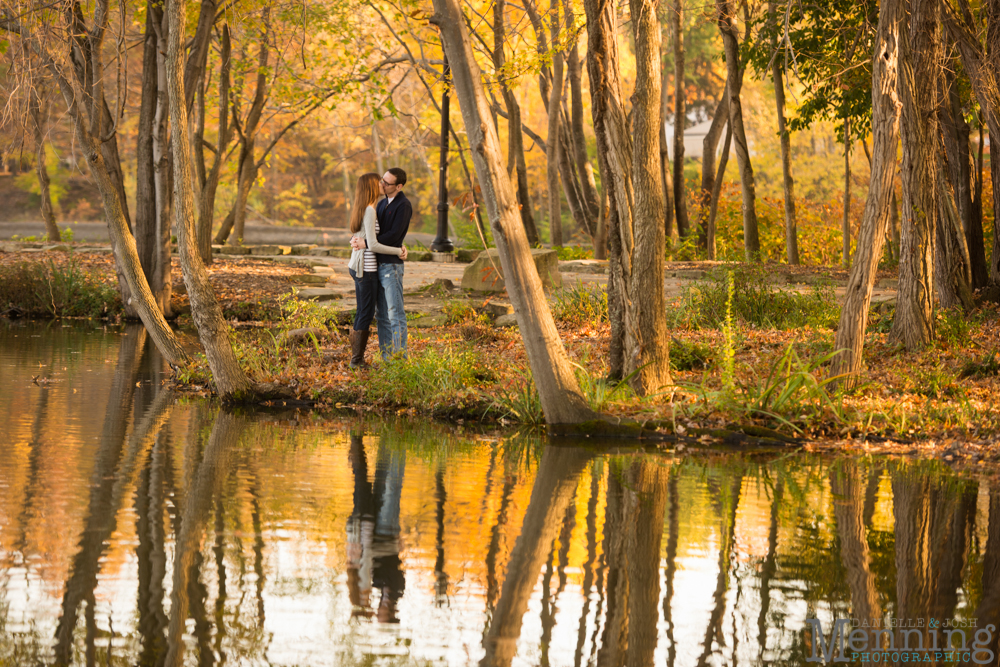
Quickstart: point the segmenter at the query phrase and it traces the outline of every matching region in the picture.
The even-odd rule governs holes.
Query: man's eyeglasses
[[[380,181],[383,185],[390,186],[396,186],[397,184],[398,183],[393,183],[383,180],[385,179],[380,179]]]

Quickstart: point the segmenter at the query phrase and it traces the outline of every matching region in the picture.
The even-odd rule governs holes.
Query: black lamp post
[[[431,250],[435,252],[450,252],[454,251],[454,245],[448,236],[448,213],[449,209],[447,180],[449,136],[450,129],[449,120],[449,79],[450,69],[445,55],[444,74],[445,87],[442,99],[441,112],[440,162],[439,171],[439,200],[437,208],[438,213],[436,237],[431,244]]]

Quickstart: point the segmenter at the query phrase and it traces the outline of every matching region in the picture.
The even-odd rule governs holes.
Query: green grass
[[[605,286],[594,283],[585,285],[581,281],[555,292],[552,298],[552,312],[556,320],[575,325],[589,324],[596,326],[602,322],[608,321],[608,296]]]
[[[804,293],[777,287],[768,278],[768,267],[764,265],[735,264],[731,267],[714,270],[707,277],[684,289],[680,305],[672,314],[673,327],[710,328],[721,329],[725,321],[728,300],[727,274],[732,273],[733,289],[731,304],[733,319],[743,324],[763,328],[786,330],[808,326],[823,328],[834,328],[840,313],[831,284],[819,285]]]
[[[362,390],[372,402],[381,404],[414,406],[423,409],[449,404],[464,407],[470,404],[482,402],[483,398],[476,388],[496,379],[494,373],[480,352],[468,344],[439,350],[431,348],[420,352],[411,352],[406,356],[397,356],[374,366],[365,378]]]

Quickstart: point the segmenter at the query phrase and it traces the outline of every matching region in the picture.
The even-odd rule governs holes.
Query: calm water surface
[[[162,389],[163,365],[141,328],[113,329],[18,322],[0,325],[0,664],[269,665],[722,665],[805,664],[814,643],[806,619],[819,618],[828,632],[835,617],[918,624],[932,618],[997,624],[1000,601],[1000,493],[984,479],[960,478],[934,465],[887,459],[835,460],[806,455],[706,453],[607,454],[595,449],[547,445],[535,436],[483,437],[429,424],[391,421],[319,422],[309,415],[228,414],[204,401],[178,397]],[[975,646],[980,664],[997,664],[995,632]],[[909,637],[942,647],[949,641],[938,628]]]

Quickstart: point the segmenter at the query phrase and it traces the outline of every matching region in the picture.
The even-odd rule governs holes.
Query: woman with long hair
[[[355,284],[356,300],[356,314],[350,334],[351,357],[350,368],[365,367],[364,354],[370,333],[369,328],[375,314],[377,291],[379,286],[376,253],[395,255],[405,260],[407,255],[406,249],[383,245],[378,242],[376,236],[379,231],[375,205],[380,196],[379,175],[375,173],[366,173],[359,177],[350,222],[350,229],[355,238],[364,238],[368,247],[353,251],[348,267]]]

